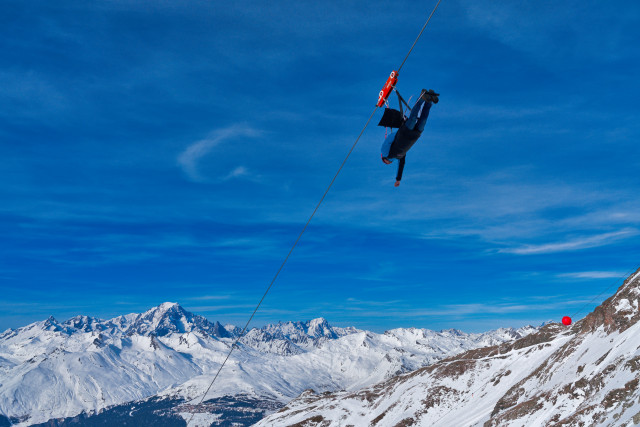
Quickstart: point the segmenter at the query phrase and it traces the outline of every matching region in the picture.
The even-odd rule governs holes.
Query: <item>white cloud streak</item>
[[[615,279],[613,278],[621,279],[624,277],[625,273],[613,271],[583,271],[585,272],[581,272],[565,273],[557,276],[563,278],[588,279]]]
[[[232,296],[230,295],[203,295],[205,296],[191,297],[183,298],[184,300],[193,301],[211,301],[224,300],[228,300],[232,298]]]
[[[247,168],[243,166],[239,166],[234,169],[226,176],[223,179],[223,181],[227,181],[235,178],[244,177],[249,175],[249,172]]]
[[[240,137],[258,137],[261,132],[245,124],[239,124],[211,132],[207,137],[192,144],[183,151],[178,157],[177,162],[189,179],[195,182],[205,182],[209,181],[205,177],[201,175],[198,169],[198,164],[200,160],[211,153],[214,148],[227,141]],[[239,166],[234,169],[226,176],[221,180],[227,180],[243,176],[248,175],[248,171],[244,166]]]
[[[535,245],[525,245],[520,247],[503,249],[498,251],[502,253],[508,253],[520,255],[530,255],[572,251],[597,247],[604,246],[619,240],[637,235],[639,231],[632,229],[625,229],[625,230],[570,240],[563,242],[550,243]]]
[[[410,309],[399,312],[383,312],[387,315],[392,314],[397,317],[402,318],[427,317],[454,316],[468,317],[469,316],[490,314],[501,315],[549,310],[558,310],[590,302],[587,298],[574,300],[545,302],[541,304],[535,303],[523,303],[519,304],[499,303],[483,303],[461,304],[448,305],[426,309],[414,310]]]

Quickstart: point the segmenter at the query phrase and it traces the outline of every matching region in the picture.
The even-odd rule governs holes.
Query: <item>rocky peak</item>
[[[327,341],[337,339],[344,335],[348,335],[357,331],[355,328],[333,328],[325,318],[318,318],[309,321],[301,322],[280,322],[249,330],[242,339],[242,343],[251,347],[265,352],[286,355],[298,354],[304,352],[303,348],[307,349],[320,346]],[[233,336],[238,336],[240,332],[234,326]]]
[[[337,334],[333,330],[326,319],[322,318],[318,318],[312,320],[308,322],[307,329],[307,334],[315,338],[324,337],[333,338],[337,338]]]
[[[212,328],[209,332],[213,335],[219,338],[231,338],[232,334],[228,331],[227,331],[225,327],[217,321],[213,324]]]
[[[461,331],[456,329],[450,328],[452,329],[444,329],[439,332],[444,335],[455,336],[461,336],[465,334]]]
[[[173,333],[185,333],[198,330],[217,337],[226,337],[231,336],[218,321],[214,324],[203,317],[189,312],[176,303],[165,302],[159,306],[151,309],[144,313],[138,315],[127,330],[127,334],[133,334],[163,336]]]
[[[53,316],[51,316],[41,323],[41,328],[42,330],[59,332],[65,329],[63,327]]]
[[[586,333],[594,331],[603,326],[604,330],[609,333],[617,331],[622,332],[626,330],[633,325],[640,321],[640,269],[627,278],[614,295],[606,300],[592,312],[574,326],[580,333]]]
[[[83,332],[101,331],[105,329],[105,327],[100,319],[82,315],[79,315],[65,321],[63,325]]]
[[[237,337],[241,334],[243,329],[239,327],[232,324],[226,324],[225,326],[224,324],[224,329],[229,333],[231,337]]]

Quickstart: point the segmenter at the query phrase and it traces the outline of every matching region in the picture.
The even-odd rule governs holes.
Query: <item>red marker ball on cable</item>
[[[562,319],[562,323],[567,326],[571,325],[572,321],[571,317],[567,316],[564,316]]]

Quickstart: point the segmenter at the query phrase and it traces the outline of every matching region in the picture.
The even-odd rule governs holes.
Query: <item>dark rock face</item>
[[[608,333],[616,331],[623,332],[633,325],[640,321],[640,310],[638,309],[640,302],[640,269],[627,279],[614,295],[605,301],[584,319],[575,326],[582,333],[593,332],[603,325]]]

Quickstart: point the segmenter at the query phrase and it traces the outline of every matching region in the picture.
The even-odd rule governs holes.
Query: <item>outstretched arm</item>
[[[400,185],[400,182],[402,178],[403,171],[404,169],[406,156],[399,159],[398,169],[396,179],[394,186],[397,187]]]

